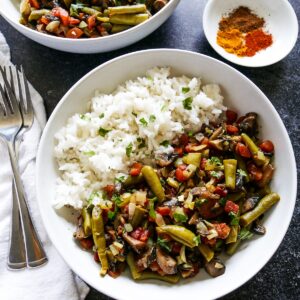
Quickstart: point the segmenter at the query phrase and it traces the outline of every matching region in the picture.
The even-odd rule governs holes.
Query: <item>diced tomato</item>
[[[81,37],[83,35],[83,31],[80,29],[76,27],[72,28],[67,31],[66,37],[69,38],[77,39]]]
[[[266,140],[262,142],[259,146],[260,148],[263,152],[272,153],[274,152],[274,145],[270,140]]]
[[[204,137],[201,142],[201,145],[208,145],[209,143],[209,139],[206,137]]]
[[[194,144],[189,144],[185,146],[185,151],[189,153],[192,152],[192,147],[196,145]]]
[[[255,164],[252,163],[248,165],[247,168],[248,171],[251,179],[255,181],[258,181],[262,179],[263,173]]]
[[[232,212],[236,214],[236,212],[237,214],[239,210],[239,206],[232,201],[228,200],[226,203],[224,208],[225,212],[229,213]]]
[[[183,148],[179,147],[178,147],[174,149],[175,153],[178,154],[179,157],[182,157],[183,155]]]
[[[188,144],[189,140],[189,138],[187,134],[182,134],[179,139],[179,142],[181,146],[186,146]]]
[[[200,169],[203,170],[205,169],[205,167],[207,160],[206,158],[202,158],[201,161],[200,165]]]
[[[228,123],[234,123],[237,119],[237,113],[231,110],[227,110],[226,113],[226,119]]]
[[[97,262],[101,261],[99,259],[99,257],[97,252],[98,251],[94,252],[94,260]]]
[[[183,182],[187,180],[189,179],[185,176],[184,175],[184,168],[183,171],[181,167],[180,169],[180,165],[176,170],[175,172],[175,176],[178,181]]]
[[[239,131],[238,127],[231,125],[226,125],[226,129],[227,133],[233,135],[238,133]]]
[[[104,190],[107,194],[109,198],[111,198],[115,190],[115,186],[113,185],[108,185],[104,187]]]
[[[77,15],[79,15],[79,19],[82,20],[84,18],[85,14],[81,12]]]
[[[79,241],[81,245],[84,249],[88,250],[92,248],[94,244],[92,239],[90,238],[86,238],[82,239]]]
[[[248,147],[245,145],[241,143],[238,143],[236,147],[236,153],[245,158],[249,158],[251,157],[251,153]]]
[[[231,229],[230,228],[226,223],[216,223],[214,224],[213,224],[218,234],[218,237],[222,239],[226,239],[227,238],[229,234]]]
[[[62,23],[64,26],[68,26],[69,24],[69,14],[66,10],[61,7],[56,7],[52,9],[52,11],[53,15],[60,18]],[[77,38],[79,37],[74,37],[75,35],[69,30],[67,33],[67,37],[72,38]],[[74,31],[76,32],[76,36],[78,36],[78,34],[79,32]],[[68,33],[70,32],[70,36],[68,36]],[[81,32],[83,31],[78,28]]]
[[[161,206],[163,207],[158,207],[157,206],[156,211],[163,216],[166,216],[170,214],[171,210],[170,208],[166,206]]]
[[[130,171],[130,175],[133,176],[138,176],[140,173],[143,166],[141,163],[134,163],[132,166],[132,167]]]
[[[80,22],[80,20],[72,17],[69,17],[69,24],[72,25],[78,25]]]
[[[51,22],[50,21],[49,19],[44,16],[46,15],[44,15],[40,18],[40,22],[43,24],[47,25]]]
[[[202,237],[201,239],[202,243],[203,243],[212,247],[214,247],[216,243],[216,238],[213,238],[209,240],[207,237]]]
[[[146,242],[148,239],[150,235],[150,231],[148,229],[144,229],[141,234],[139,240],[143,242]]]
[[[96,26],[96,18],[93,14],[91,17],[90,15],[87,19],[88,29],[91,30]]]
[[[228,193],[227,189],[224,188],[226,187],[217,186],[215,189],[214,193],[220,195],[221,197],[225,197]]]
[[[41,8],[40,7],[40,5],[38,1],[36,0],[29,0],[29,2],[32,8],[33,7],[37,9]]]

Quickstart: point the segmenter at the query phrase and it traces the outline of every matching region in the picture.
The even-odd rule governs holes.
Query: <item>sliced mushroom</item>
[[[257,114],[253,112],[249,112],[251,113],[247,113],[244,118],[243,118],[239,124],[239,128],[241,132],[244,132],[251,135],[255,134],[257,130]]]
[[[161,153],[156,153],[155,158],[156,164],[160,166],[161,167],[166,167],[170,165],[175,159],[176,157],[178,157],[173,154],[170,155],[166,153],[163,153],[159,152]]]
[[[123,233],[123,235],[122,235],[124,239],[132,248],[135,252],[139,253],[141,249],[145,248],[147,244],[146,243],[133,238],[134,237],[129,236],[127,233]]]
[[[261,187],[263,187],[267,185],[271,180],[273,176],[274,171],[274,167],[270,164],[266,165],[263,169],[263,174],[262,179],[258,182],[258,186]]]
[[[177,271],[177,265],[176,260],[171,257],[172,256],[167,255],[158,247],[157,246],[156,252],[156,256],[157,262],[160,267],[163,271],[164,273],[169,274],[175,274]]]
[[[258,235],[264,235],[266,232],[266,228],[259,222],[261,221],[256,220],[253,225],[253,226],[251,230],[252,232]]]
[[[136,265],[139,271],[140,272],[144,270],[149,267],[151,263],[155,260],[155,249],[154,247],[150,247],[148,250],[139,257],[136,263]]]
[[[222,151],[223,149],[223,140],[221,139],[216,139],[214,140],[210,140],[209,142],[209,146],[217,150]]]
[[[204,267],[205,267],[206,272],[211,276],[213,277],[217,277],[224,274],[226,268],[224,264],[221,260],[217,258],[213,258],[210,262],[206,262]]]
[[[209,199],[213,199],[218,200],[220,197],[220,195],[216,194],[214,194],[210,192],[204,187],[195,187],[190,191],[193,196],[198,196],[202,198]]]
[[[85,236],[84,231],[82,226],[83,220],[82,216],[80,216],[78,220],[78,224],[77,228],[75,233],[74,231],[73,237],[78,240],[83,240],[81,239],[85,238]]]
[[[258,196],[254,196],[247,198],[244,202],[242,206],[242,210],[241,208],[242,213],[244,213],[253,209],[259,201],[260,197]]]
[[[222,134],[224,130],[223,129],[221,125],[220,127],[216,129],[210,137],[209,140],[211,141],[215,140]]]
[[[167,0],[156,0],[153,5],[155,11],[158,12],[160,10],[167,4]]]

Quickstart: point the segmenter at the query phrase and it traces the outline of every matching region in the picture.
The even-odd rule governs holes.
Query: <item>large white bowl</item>
[[[112,51],[132,44],[142,39],[154,31],[168,19],[178,4],[180,0],[170,0],[166,6],[148,20],[126,31],[104,37],[81,39],[75,39],[63,38],[41,33],[35,30],[33,30],[19,23],[20,15],[19,10],[20,0],[0,0],[0,13],[14,28],[27,37],[43,45],[54,49],[74,53],[96,53]]]
[[[181,50],[157,49],[132,53],[112,60],[99,66],[85,76],[69,90],[56,107],[47,124],[42,136],[37,157],[37,197],[43,221],[51,240],[70,268],[89,284],[101,292],[117,299],[136,300],[170,299],[179,300],[195,297],[203,300],[216,298],[228,293],[243,284],[253,276],[262,268],[275,252],[287,231],[292,215],[296,198],[296,168],[293,150],[286,130],[277,112],[265,95],[249,80],[243,75],[231,67],[219,61],[203,55]],[[58,175],[58,170],[53,156],[54,134],[64,125],[69,117],[78,112],[84,112],[88,101],[96,89],[109,94],[121,83],[128,79],[132,79],[145,74],[146,70],[155,66],[171,66],[174,75],[200,76],[204,82],[214,82],[220,84],[225,98],[225,104],[241,113],[255,111],[260,115],[261,135],[273,141],[276,148],[276,154],[275,158],[276,172],[272,184],[272,189],[281,195],[281,200],[266,216],[264,222],[267,229],[266,235],[244,244],[237,253],[226,261],[226,271],[224,275],[214,279],[207,276],[203,270],[196,278],[190,279],[173,286],[164,283],[152,281],[136,283],[126,273],[115,280],[108,276],[101,278],[99,274],[99,266],[95,263],[91,254],[81,250],[74,241],[72,237],[74,226],[55,211],[51,204],[55,194],[55,181]]]
[[[227,0],[223,1],[217,0],[209,0],[206,5],[203,15],[203,26],[204,32],[208,41],[215,51],[226,59],[236,64],[251,67],[260,67],[273,64],[279,61],[289,54],[293,48],[297,40],[298,34],[298,22],[297,17],[289,1],[285,0]],[[266,49],[259,52],[252,57],[239,57],[234,54],[226,52],[222,47],[217,44],[216,39],[219,25],[218,25],[223,15],[230,12],[240,6],[244,6],[248,7],[252,10],[259,16],[264,18],[266,23],[266,28],[273,36],[273,44]]]

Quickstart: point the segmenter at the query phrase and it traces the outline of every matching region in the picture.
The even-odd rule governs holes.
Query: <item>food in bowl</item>
[[[126,30],[147,20],[154,14],[164,7],[168,2],[168,0],[149,0],[145,1],[139,0],[135,1],[123,0],[84,0],[80,1],[76,0],[22,0],[20,7],[21,18],[19,22],[31,28],[43,33],[51,34],[56,36],[76,39],[81,38],[92,38],[110,35]]]
[[[128,265],[134,280],[155,279],[176,283],[181,277],[186,278],[196,275],[202,266],[213,277],[224,274],[225,266],[218,256],[224,249],[231,256],[242,241],[251,237],[253,233],[264,234],[265,229],[261,223],[261,216],[279,200],[279,195],[270,191],[269,184],[275,171],[272,162],[275,147],[271,141],[260,141],[257,137],[257,114],[249,113],[238,118],[237,114],[225,107],[219,86],[215,84],[201,85],[200,78],[170,77],[170,68],[156,68],[148,71],[147,76],[128,81],[121,85],[111,94],[98,94],[91,100],[89,112],[75,115],[69,119],[67,125],[56,134],[55,154],[61,173],[57,186],[56,209],[68,204],[80,211],[77,230],[74,235],[84,249],[92,249],[96,261],[101,263],[101,273],[117,277]]]

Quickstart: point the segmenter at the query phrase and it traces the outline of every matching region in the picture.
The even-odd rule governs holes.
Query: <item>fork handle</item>
[[[16,192],[16,197],[20,213],[20,218],[24,236],[26,255],[28,267],[36,267],[41,265],[47,262],[47,258],[38,236],[33,225],[26,202],[25,194],[19,172],[17,161],[15,154],[14,148],[13,141],[8,141],[7,144],[12,168],[15,182]]]
[[[12,186],[12,196],[13,200],[12,209],[12,218],[11,225],[10,242],[8,259],[7,263],[9,270],[17,270],[25,268],[27,264],[26,261],[26,254],[24,242],[23,238],[22,227],[19,213],[19,209],[17,197],[16,192],[15,182],[13,179]]]

